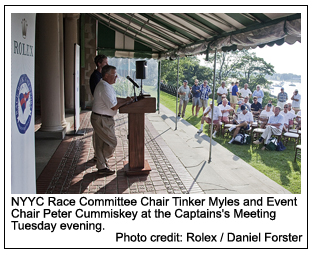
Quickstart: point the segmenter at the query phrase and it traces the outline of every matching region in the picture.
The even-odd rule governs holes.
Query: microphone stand
[[[134,102],[137,102],[138,101],[135,90],[135,85],[133,83],[134,95]]]
[[[142,87],[142,78],[141,80],[141,89],[140,96],[143,96]]]

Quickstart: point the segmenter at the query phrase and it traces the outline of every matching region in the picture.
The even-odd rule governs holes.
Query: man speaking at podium
[[[103,174],[110,175],[115,173],[115,171],[110,170],[107,164],[107,160],[113,153],[117,145],[117,139],[115,135],[115,124],[114,117],[116,114],[118,108],[126,104],[131,102],[131,98],[117,98],[116,93],[112,85],[115,83],[117,76],[116,67],[107,65],[102,68],[102,78],[97,85],[94,92],[94,101],[92,109],[91,119],[91,123],[93,127],[95,134],[96,143],[95,144],[95,153],[97,156],[97,161],[96,166],[98,169],[98,173]]]

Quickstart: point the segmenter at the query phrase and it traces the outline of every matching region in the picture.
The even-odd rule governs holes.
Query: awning
[[[211,50],[225,51],[263,47],[267,45],[271,46],[275,44],[280,45],[284,43],[292,44],[301,40],[301,13],[91,13],[90,15],[99,21],[98,32],[98,50],[111,57],[160,58],[174,58],[177,56],[186,56],[207,53]]]
[[[210,51],[215,52],[213,94],[215,93],[216,59],[216,51],[228,51],[261,47],[267,45],[272,46],[275,44],[280,45],[284,43],[293,44],[298,41],[301,42],[301,13],[103,13],[99,14],[93,13],[88,15],[90,15],[99,21],[98,38],[98,50],[108,56],[136,58],[137,53],[142,58],[155,58],[159,59],[168,58],[174,59],[178,57],[196,55],[206,53],[207,59]],[[211,162],[212,143],[210,143],[209,158],[209,162]],[[213,125],[211,125],[210,138],[212,134]],[[176,130],[177,128],[177,115],[176,117]]]

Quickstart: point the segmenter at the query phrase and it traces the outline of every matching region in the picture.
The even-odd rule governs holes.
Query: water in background
[[[284,85],[281,86],[284,88],[284,93],[285,91],[288,95],[288,101],[286,102],[293,102],[290,99],[292,96],[295,89],[298,89],[298,93],[301,94],[301,83],[293,82],[284,82]],[[281,87],[273,87],[273,85],[270,86],[274,89],[270,89],[270,94],[277,96],[281,91]],[[275,84],[279,84],[282,82],[271,80],[269,80]],[[289,86],[290,84],[294,84],[296,86]]]

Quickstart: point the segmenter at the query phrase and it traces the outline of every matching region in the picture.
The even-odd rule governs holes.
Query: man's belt
[[[92,111],[93,114],[104,117],[113,118],[113,116],[106,115],[104,114],[100,114],[93,112]]]

